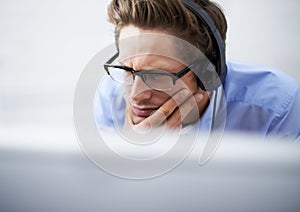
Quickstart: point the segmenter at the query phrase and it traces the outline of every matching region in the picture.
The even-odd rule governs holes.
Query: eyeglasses
[[[177,73],[171,73],[166,71],[154,70],[141,70],[137,71],[132,68],[120,65],[104,64],[104,68],[109,76],[115,81],[121,83],[123,83],[127,85],[132,85],[134,81],[136,76],[142,77],[141,78],[146,85],[152,89],[161,91],[166,90],[170,90],[175,85],[177,80],[182,77],[189,72],[194,64],[191,65],[185,68]]]

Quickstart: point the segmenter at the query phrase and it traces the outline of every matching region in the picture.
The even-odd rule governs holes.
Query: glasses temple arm
[[[106,63],[106,64],[110,64],[119,56],[119,52],[118,52],[110,58]]]

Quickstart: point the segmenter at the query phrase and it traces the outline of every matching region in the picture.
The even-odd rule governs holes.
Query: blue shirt
[[[215,95],[217,96],[215,104],[212,100],[199,122],[194,127],[201,130],[210,130],[214,121],[215,128],[219,128],[217,120],[224,113],[225,127],[225,131],[247,132],[256,133],[264,136],[269,135],[273,135],[295,139],[300,138],[300,95],[298,83],[284,73],[264,67],[232,62],[227,63],[228,72],[225,83],[224,88],[220,87]],[[126,105],[123,96],[123,87],[106,77],[98,89],[95,101],[95,114],[96,122],[99,128],[114,127],[115,124],[121,128],[124,122]],[[215,106],[216,119],[215,121],[212,114]]]

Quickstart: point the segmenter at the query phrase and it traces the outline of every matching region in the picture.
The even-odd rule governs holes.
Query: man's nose
[[[140,76],[136,76],[134,81],[131,87],[130,88],[130,98],[135,101],[139,101],[151,98],[152,94],[151,88],[145,84],[145,83]]]

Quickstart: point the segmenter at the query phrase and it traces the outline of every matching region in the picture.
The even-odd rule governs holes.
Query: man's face
[[[175,93],[184,88],[188,89],[192,93],[197,92],[198,87],[194,73],[190,70],[188,73],[178,80],[177,80],[175,85],[168,91],[161,91],[150,88],[142,79],[140,76],[136,76],[132,85],[126,85],[126,98],[128,113],[127,115],[131,120],[133,124],[138,124],[153,113]],[[129,57],[121,61],[122,65],[132,68],[135,70],[159,70],[171,73],[177,73],[187,67],[177,60],[167,56],[151,54],[140,54],[140,55]],[[159,33],[163,34],[164,32],[153,30],[144,30],[131,25],[122,28],[120,35],[120,39],[127,38],[133,36],[142,36],[146,33]],[[163,45],[158,42],[147,42],[145,49],[146,48],[157,48],[172,49],[175,44],[171,41],[167,42],[164,42]],[[127,51],[127,47],[120,45],[120,53]]]

